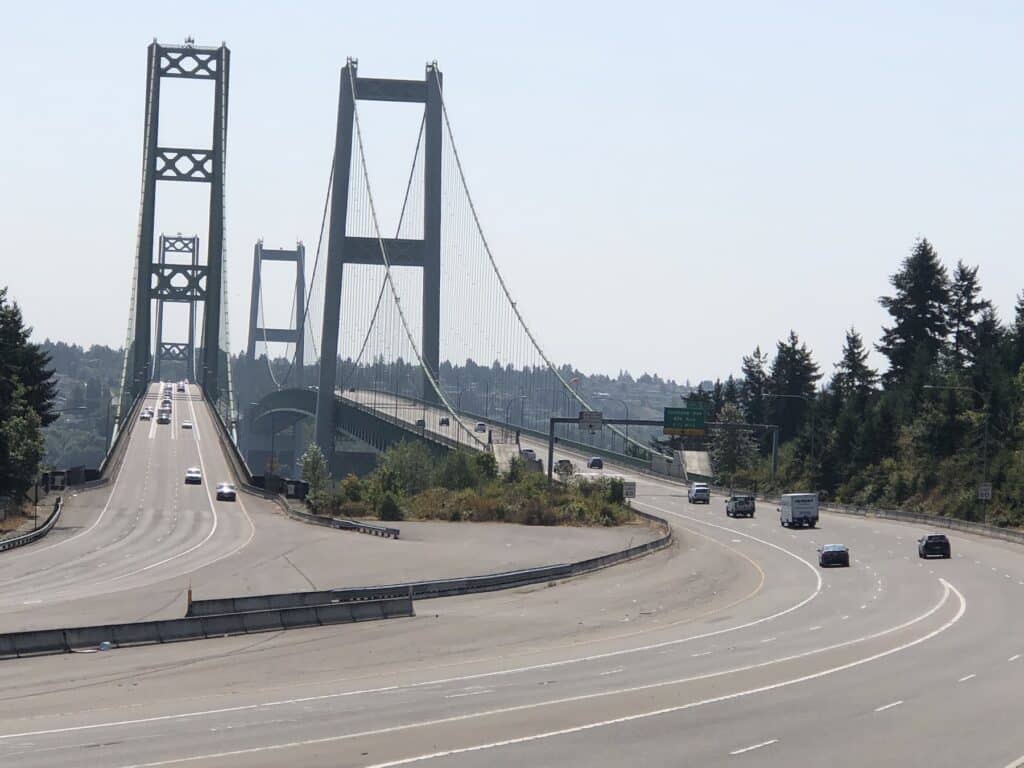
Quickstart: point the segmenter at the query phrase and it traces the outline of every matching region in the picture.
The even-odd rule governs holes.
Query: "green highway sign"
[[[703,436],[705,432],[705,416],[703,404],[695,404],[684,407],[665,407],[664,412],[664,421],[663,432],[668,435],[685,436]]]

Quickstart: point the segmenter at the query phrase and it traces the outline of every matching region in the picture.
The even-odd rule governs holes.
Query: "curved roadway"
[[[862,765],[1009,766],[1024,752],[1024,736],[1017,728],[1024,675],[1024,551],[1007,543],[955,535],[952,560],[920,561],[914,543],[922,527],[825,514],[818,530],[781,529],[773,509],[760,508],[755,519],[729,520],[720,497],[707,506],[690,506],[680,485],[639,477],[637,506],[669,518],[679,542],[668,551],[558,585],[417,603],[416,618],[80,655],[0,663],[0,762],[5,766],[225,766],[568,765],[723,766]],[[820,571],[815,548],[830,541],[851,546],[852,568]],[[217,551],[222,556],[245,540],[244,528]]]

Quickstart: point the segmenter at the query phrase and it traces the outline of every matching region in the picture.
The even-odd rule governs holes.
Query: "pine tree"
[[[37,480],[44,450],[40,418],[27,399],[27,390],[15,376],[10,384],[10,396],[0,416],[0,494],[10,493],[20,498]]]
[[[738,471],[748,467],[755,453],[755,443],[750,428],[735,426],[744,422],[744,414],[738,405],[731,403],[725,403],[719,416],[719,420],[733,426],[720,427],[715,431],[712,439],[711,454],[714,469],[717,475],[722,481],[731,483],[734,476]]]
[[[840,401],[846,401],[855,396],[864,396],[873,389],[878,379],[877,372],[868,365],[868,353],[864,346],[861,335],[852,326],[847,330],[840,362],[835,364],[835,371],[832,382],[832,387]]]
[[[954,371],[961,371],[973,365],[978,343],[977,336],[978,324],[981,314],[987,309],[991,309],[991,302],[979,298],[981,288],[977,276],[979,268],[966,266],[962,261],[958,261],[955,269],[950,287],[950,301],[948,309],[948,318],[950,333],[950,345],[949,354],[951,365]]]
[[[768,359],[758,345],[750,356],[743,356],[742,365],[743,378],[740,387],[740,403],[749,422],[762,424],[766,422],[766,406],[765,395],[767,391],[768,379]]]
[[[896,294],[878,299],[893,319],[893,326],[883,328],[882,341],[875,347],[889,359],[890,367],[882,379],[888,384],[904,384],[915,374],[926,372],[938,359],[943,350],[949,329],[946,311],[950,303],[950,291],[947,273],[931,244],[925,239],[920,239],[915,245],[910,255],[904,259],[901,269],[889,278]]]
[[[733,375],[730,374],[725,383],[723,389],[723,403],[739,404],[739,400],[740,394],[739,389],[739,385]]]
[[[808,411],[809,402],[816,394],[816,383],[822,376],[806,345],[800,341],[795,331],[791,330],[787,340],[778,342],[776,356],[772,363],[769,379],[769,391],[771,395],[770,413],[779,427],[780,440],[786,441],[797,433]]]
[[[1024,289],[1018,294],[1015,309],[1015,318],[1011,332],[1011,370],[1014,372],[1020,369],[1020,365],[1024,365]]]
[[[40,349],[39,345],[30,342],[31,328],[25,326],[20,308],[16,303],[7,301],[7,287],[0,288],[0,402],[12,398],[15,378],[24,388],[23,396],[26,403],[35,411],[45,428],[59,417],[53,409],[57,392],[57,386],[54,380],[54,372],[50,367],[50,356]]]

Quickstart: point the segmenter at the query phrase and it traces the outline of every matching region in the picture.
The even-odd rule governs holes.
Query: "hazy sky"
[[[332,150],[340,65],[354,55],[364,76],[423,78],[424,62],[437,59],[445,76],[445,95],[471,186],[489,238],[523,311],[554,358],[590,371],[651,371],[682,380],[726,376],[755,345],[770,348],[793,327],[829,372],[847,327],[853,323],[873,343],[885,318],[876,300],[916,237],[926,235],[950,267],[959,258],[980,266],[985,293],[1007,319],[1024,278],[1019,250],[1024,162],[1024,6],[1013,2],[480,3],[177,2],[21,3],[5,9],[4,44],[0,50],[2,176],[0,281],[21,304],[36,336],[120,346],[124,338],[138,221],[146,45],[154,38],[171,45],[192,34],[199,45],[227,42],[232,52],[227,181],[227,229],[233,350],[244,348],[252,245],[261,235],[271,246],[316,239]],[[401,190],[420,117],[407,106],[369,105],[367,126],[383,160],[372,170],[379,197],[394,197]],[[165,82],[161,141],[209,145],[208,101]],[[175,231],[199,207],[185,202],[185,185],[162,184],[156,231]],[[284,314],[289,300],[268,295],[268,316]]]

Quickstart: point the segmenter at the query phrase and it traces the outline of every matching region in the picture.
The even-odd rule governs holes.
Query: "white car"
[[[140,420],[144,421],[151,420],[153,416],[153,412],[145,408],[140,414]]]
[[[202,473],[200,469],[196,467],[191,467],[186,470],[185,477],[185,484],[202,484]]]
[[[236,501],[236,489],[233,484],[226,482],[220,482],[216,488],[216,499],[219,501]]]
[[[474,431],[477,433],[485,433],[487,430],[486,424],[483,422],[477,422]]]
[[[193,424],[190,420],[186,420],[182,422],[181,427],[183,429],[191,429],[193,428]]]

